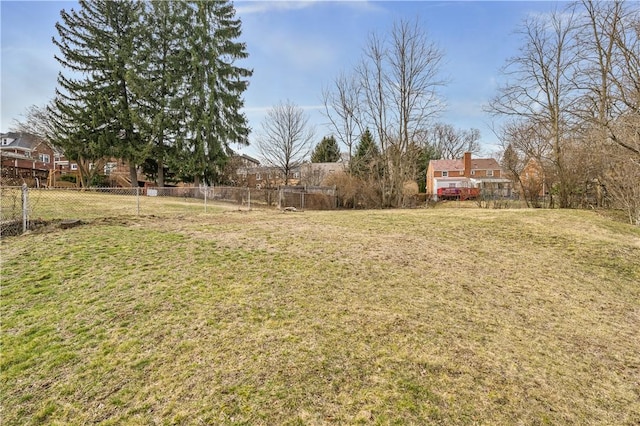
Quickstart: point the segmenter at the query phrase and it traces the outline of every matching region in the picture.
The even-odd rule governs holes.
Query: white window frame
[[[51,159],[49,154],[40,153],[38,157],[38,160],[41,162],[45,163],[49,163],[52,161],[50,161]]]
[[[448,171],[442,171],[442,177],[448,177]]]
[[[493,177],[494,175],[494,170],[487,170],[487,176],[489,177]]]
[[[74,170],[72,171],[78,170],[78,165],[76,163],[72,163],[70,166],[70,170]]]

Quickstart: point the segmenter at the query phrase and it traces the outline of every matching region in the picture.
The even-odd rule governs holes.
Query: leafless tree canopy
[[[15,119],[11,128],[12,131],[32,134],[42,139],[51,140],[51,135],[53,134],[51,118],[47,106],[30,105],[23,115],[24,118],[20,120]]]
[[[336,78],[331,86],[323,91],[325,113],[339,138],[348,149],[351,158],[355,142],[365,129],[370,129],[380,150],[379,168],[382,172],[378,182],[382,205],[391,206],[401,204],[406,182],[415,180],[418,169],[416,165],[422,149],[427,142],[426,135],[434,120],[446,107],[438,91],[447,83],[440,73],[445,53],[429,37],[419,20],[397,20],[388,33],[372,33],[363,49],[362,58],[351,74],[342,74]]]
[[[577,25],[573,8],[563,13],[555,11],[548,16],[530,16],[523,24],[520,33],[524,39],[519,55],[507,61],[504,71],[508,82],[500,88],[499,93],[490,103],[490,111],[495,114],[515,117],[533,126],[543,139],[551,141],[548,154],[554,166],[554,171],[558,176],[558,189],[559,203],[561,207],[569,207],[571,190],[567,181],[566,160],[564,153],[564,147],[571,129],[575,122],[571,107],[579,96],[572,76],[579,59],[573,34]]]
[[[444,108],[444,104],[439,95],[439,90],[447,82],[440,76],[444,53],[428,36],[417,20],[413,21],[400,20],[394,24],[388,38],[372,33],[365,49],[362,61],[356,70],[362,90],[362,121],[375,130],[383,152],[392,144],[397,144],[400,151],[405,151],[413,140],[416,133],[424,131],[431,122]]]
[[[640,156],[639,130],[640,112],[640,13],[638,7],[628,7],[624,2],[600,2],[584,1],[582,4],[585,11],[580,32],[577,36],[582,54],[580,84],[585,90],[580,110],[581,118],[603,130],[605,136],[633,154]]]
[[[440,155],[444,159],[455,159],[462,158],[465,152],[470,152],[474,154],[478,154],[481,148],[479,143],[480,133],[478,129],[472,129],[467,130],[461,129],[457,129],[451,125],[442,123],[437,123],[428,131],[428,141]]]
[[[264,160],[269,164],[280,169],[285,179],[285,183],[288,183],[289,175],[292,170],[300,165],[310,152],[314,135],[314,129],[308,124],[309,118],[302,108],[290,101],[286,101],[276,105],[269,110],[265,119],[262,123],[262,131],[257,140],[257,147]]]
[[[361,89],[354,75],[348,75],[342,72],[334,81],[332,87],[323,89],[322,94],[323,102],[325,109],[324,114],[328,119],[331,127],[335,132],[337,139],[347,147],[349,160],[351,160],[354,148],[357,140],[362,132],[361,124],[360,99]]]
[[[598,2],[584,0],[570,5],[564,10],[528,18],[521,26],[523,42],[519,55],[507,61],[504,72],[507,81],[489,105],[489,110],[500,117],[508,116],[513,118],[501,127],[501,139],[511,165],[535,160],[542,172],[551,197],[555,197],[560,208],[607,202],[628,210],[631,221],[640,224],[640,208],[637,203],[628,202],[638,191],[638,170],[640,166],[640,5],[632,2]]]

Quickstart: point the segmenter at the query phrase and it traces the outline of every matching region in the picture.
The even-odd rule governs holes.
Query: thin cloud
[[[383,9],[380,6],[369,0],[352,0],[346,1],[324,0],[301,0],[295,1],[287,0],[277,1],[240,1],[236,3],[236,12],[240,15],[245,15],[266,13],[273,12],[282,12],[305,9],[319,5],[331,3],[332,5],[339,4],[351,8],[369,11],[378,11]]]
[[[237,3],[236,12],[241,15],[253,14],[282,11],[297,10],[303,9],[314,6],[321,2],[318,0],[307,0],[305,1],[279,1],[239,2]]]
[[[259,47],[275,60],[277,59],[294,67],[298,70],[312,70],[333,62],[337,54],[335,46],[331,44],[329,40],[312,34],[298,34],[282,30],[284,31],[275,31],[264,36],[262,45]]]

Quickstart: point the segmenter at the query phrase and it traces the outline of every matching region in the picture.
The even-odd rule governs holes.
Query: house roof
[[[442,160],[430,160],[430,163],[433,169],[434,170],[439,171],[462,170],[464,170],[463,160],[459,159],[446,159]]]
[[[33,135],[26,133],[18,133],[10,132],[8,133],[3,133],[1,138],[6,138],[15,139],[10,143],[0,148],[11,149],[19,148],[30,151],[35,149],[42,141],[37,137]]]
[[[236,155],[240,158],[241,158],[249,162],[253,163],[257,165],[260,165],[260,161],[252,157],[245,154],[234,154]]]
[[[500,169],[500,166],[496,160],[492,158],[485,159],[472,159],[472,164],[471,170],[493,170]]]
[[[349,163],[337,162],[323,162],[321,163],[306,163],[301,166],[308,172],[312,172],[316,171],[323,172],[327,173],[333,171],[341,171],[345,170]]]

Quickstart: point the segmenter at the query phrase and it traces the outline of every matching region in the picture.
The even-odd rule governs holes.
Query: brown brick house
[[[45,184],[50,172],[54,167],[55,152],[53,148],[44,140],[33,135],[26,133],[9,132],[0,134],[0,162],[2,170],[2,177],[9,179],[22,179],[26,181]]]
[[[496,160],[492,158],[473,159],[471,152],[466,152],[462,159],[431,160],[428,166],[426,180],[426,191],[429,197],[435,200],[439,199],[438,194],[444,190],[478,189],[477,192],[488,191],[495,195],[506,197],[511,196],[512,183],[509,179],[505,178],[502,169]]]

